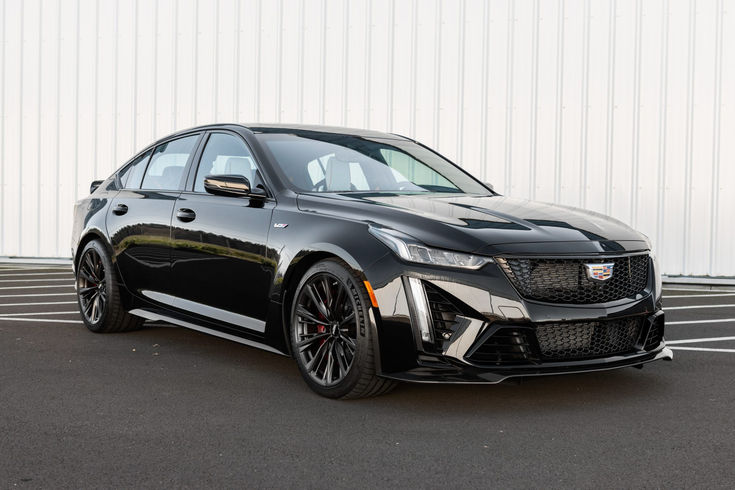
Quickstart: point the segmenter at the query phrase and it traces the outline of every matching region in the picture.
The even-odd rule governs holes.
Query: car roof
[[[395,134],[371,130],[345,127],[320,125],[290,124],[273,124],[252,123],[242,125],[254,132],[284,133],[295,132],[315,132],[379,138],[396,139],[407,139],[405,137]]]
[[[247,129],[254,133],[279,133],[283,134],[307,132],[329,133],[355,136],[388,139],[396,139],[405,140],[410,139],[400,135],[371,130],[344,127],[320,125],[292,124],[272,123],[224,123],[220,124],[212,124],[194,127],[175,133],[176,135],[199,130],[206,130],[230,128],[237,126]]]

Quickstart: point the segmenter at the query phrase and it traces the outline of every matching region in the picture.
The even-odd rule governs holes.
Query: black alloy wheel
[[[83,321],[89,330],[98,333],[120,332],[134,330],[142,326],[143,319],[129,314],[124,308],[121,300],[116,271],[105,247],[99,240],[92,240],[85,245],[76,264],[76,285],[78,304]]]
[[[105,275],[105,269],[104,264],[98,252],[93,248],[89,248],[84,254],[79,264],[79,271],[77,277],[77,290],[82,314],[89,323],[93,324],[97,324],[103,316],[108,302]]]
[[[346,287],[338,278],[326,272],[314,275],[304,284],[296,301],[297,335],[297,345],[298,353],[308,373],[314,381],[325,387],[334,386],[345,378],[353,364],[357,346],[357,324],[354,301]]]
[[[319,394],[332,398],[357,398],[382,394],[391,390],[396,383],[376,375],[372,328],[369,311],[371,303],[361,277],[344,262],[334,257],[314,264],[300,280],[291,304],[291,347],[302,375],[310,387]]]

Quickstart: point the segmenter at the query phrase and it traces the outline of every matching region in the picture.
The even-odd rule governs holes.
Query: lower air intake
[[[662,342],[663,338],[664,331],[663,320],[663,316],[659,316],[650,326],[644,349],[648,351],[655,349]]]
[[[525,364],[537,360],[531,339],[533,334],[530,328],[505,327],[499,329],[478,347],[472,353],[467,359],[475,364],[490,365]]]
[[[563,360],[602,357],[617,354],[622,354],[634,350],[639,337],[642,323],[642,318],[631,318],[612,321],[598,321],[538,324],[536,328],[536,335],[543,360]]]

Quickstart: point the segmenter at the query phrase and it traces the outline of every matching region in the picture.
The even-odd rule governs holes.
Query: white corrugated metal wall
[[[0,71],[0,158],[0,256],[68,256],[72,202],[87,192],[90,180],[105,177],[139,148],[175,130],[209,122],[264,121],[320,123],[386,130],[412,136],[439,150],[506,194],[579,206],[613,215],[652,237],[667,274],[735,276],[735,13],[729,0],[492,1],[372,0],[186,0],[2,0]]]

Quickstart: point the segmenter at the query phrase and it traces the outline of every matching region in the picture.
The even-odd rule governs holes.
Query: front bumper
[[[388,274],[397,269],[390,254],[373,267],[370,279],[377,297],[379,308],[376,315],[377,344],[380,354],[378,370],[383,377],[413,382],[497,383],[509,378],[598,371],[640,365],[662,359],[673,360],[673,352],[666,347],[663,337],[664,317],[657,295],[653,268],[646,290],[634,298],[596,305],[566,305],[542,303],[523,300],[497,266],[488,266],[482,271],[458,272],[419,267],[403,268],[401,275],[380,280],[381,272]],[[581,352],[569,351],[560,356],[540,348],[536,332],[550,325],[571,325],[572,330],[581,324],[584,331],[604,332],[604,336],[617,341],[618,331],[625,328],[628,343],[619,348],[617,344],[608,350]],[[445,323],[435,310],[429,319],[434,337],[433,342],[426,342],[426,298],[420,298],[415,279],[419,279],[427,291],[439,291],[456,309]],[[498,331],[509,331],[523,339],[510,347],[515,357],[474,355],[485,342],[497,345],[492,336]]]
[[[508,368],[483,368],[466,365],[455,365],[438,359],[430,361],[427,359],[419,360],[417,367],[406,371],[393,373],[382,373],[383,377],[409,382],[428,383],[492,384],[499,383],[512,378],[516,378],[603,371],[628,367],[638,366],[658,360],[673,360],[673,353],[669,348],[662,345],[659,349],[649,352],[637,352],[632,354],[615,356],[566,363],[562,362],[544,363],[531,366],[516,366]]]

